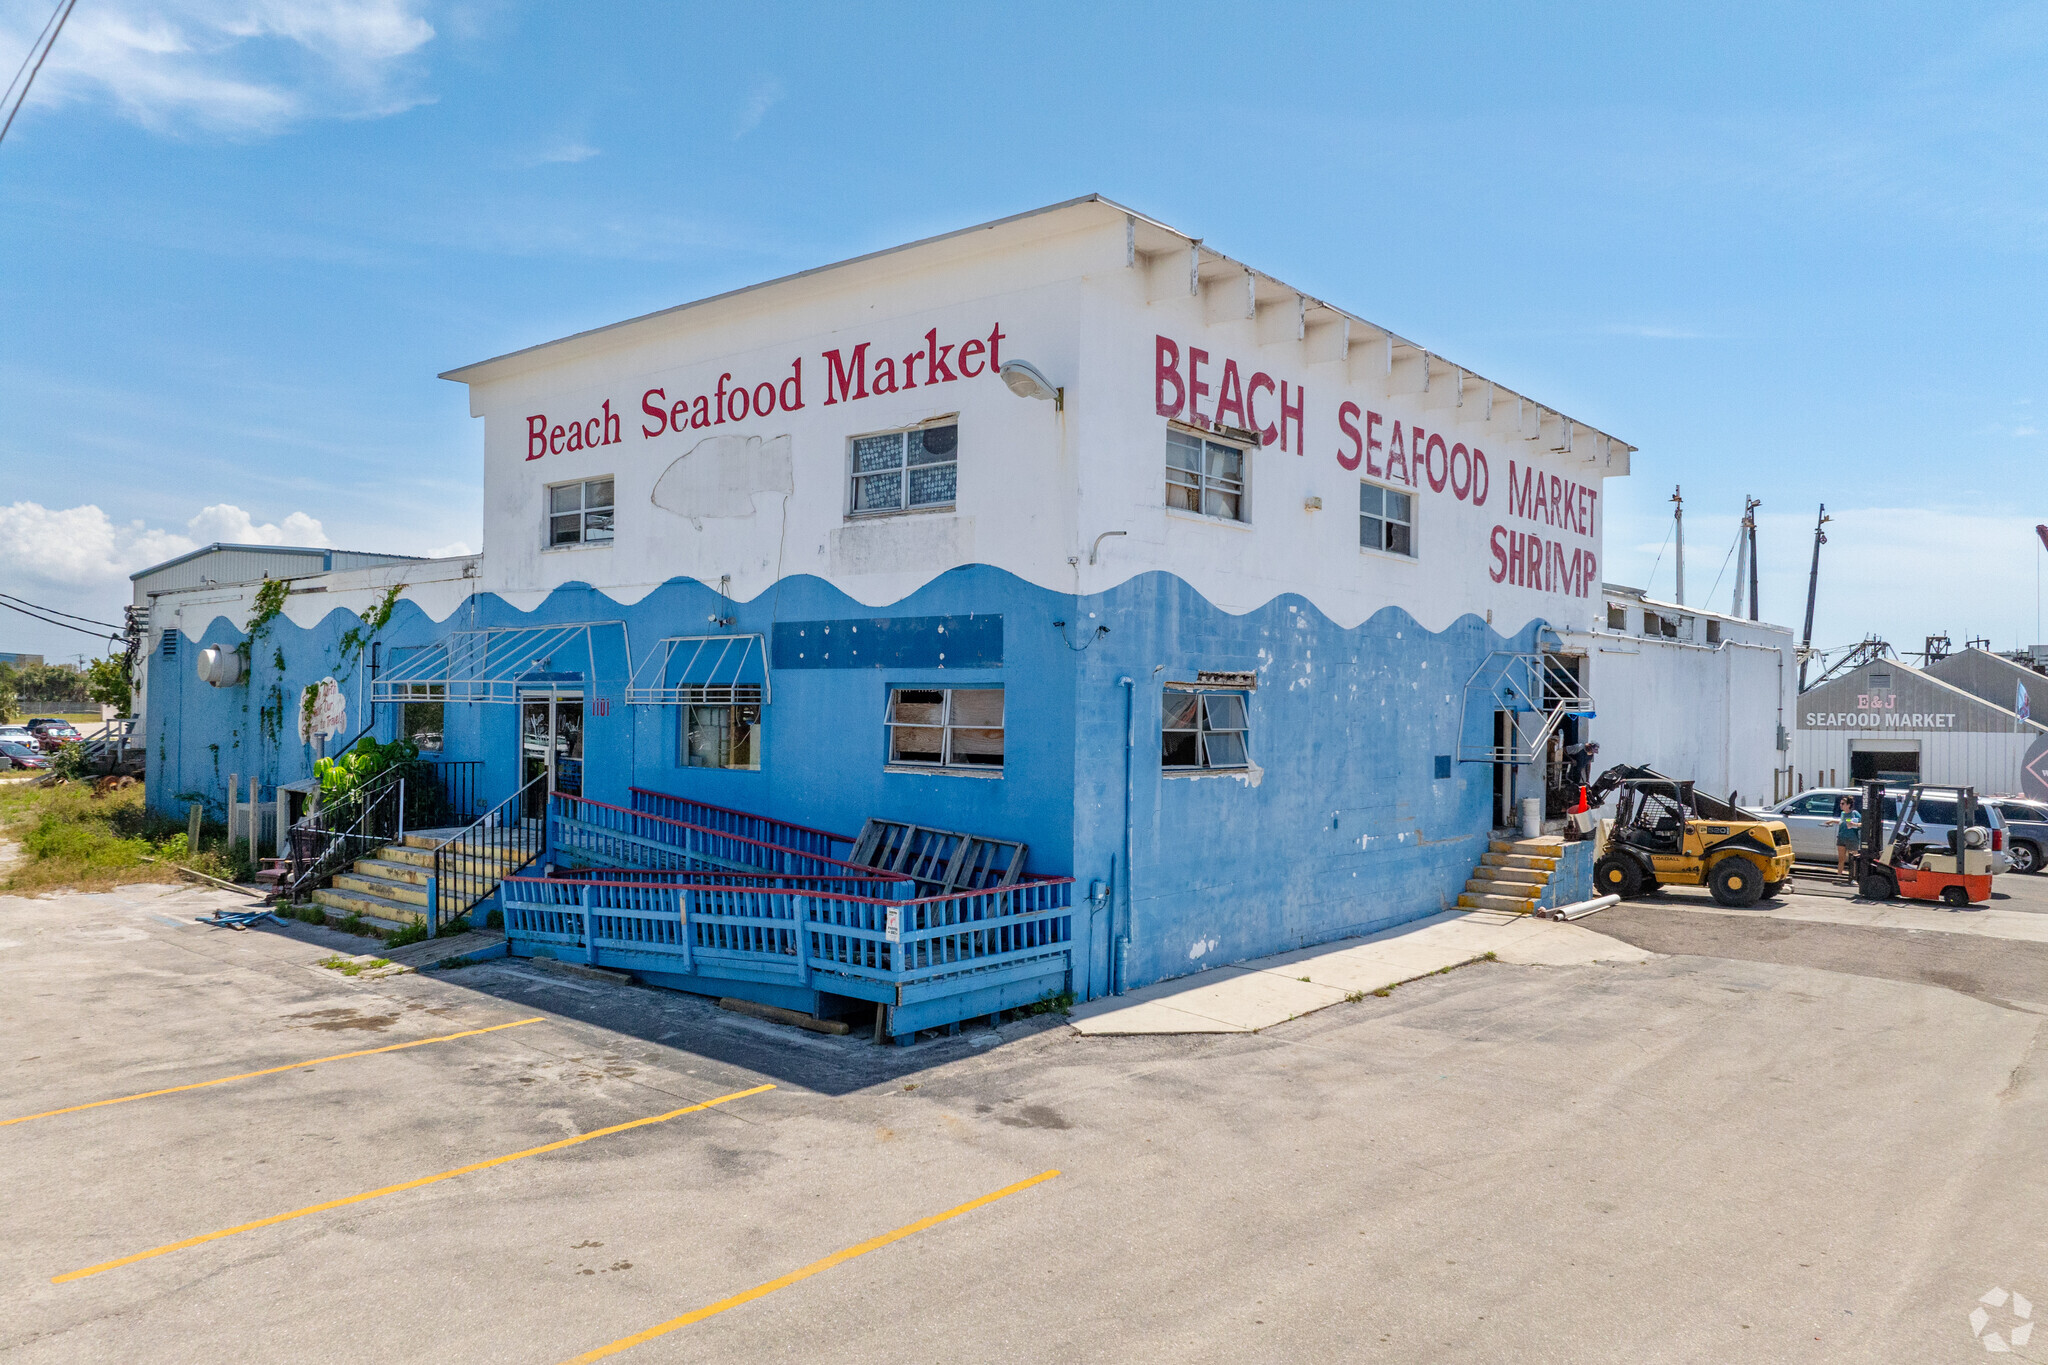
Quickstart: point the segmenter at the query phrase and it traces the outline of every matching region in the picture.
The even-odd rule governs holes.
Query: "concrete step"
[[[1481,859],[1480,869],[1486,876],[1499,880],[1524,882],[1541,885],[1546,883],[1554,869],[1543,867],[1531,867],[1508,864],[1505,860],[1512,855],[1487,854]]]
[[[1555,870],[1559,859],[1504,852],[1490,852],[1482,856],[1481,864],[1486,866],[1520,868],[1547,874]]]
[[[345,915],[353,910],[366,919],[386,927],[397,928],[424,920],[423,905],[416,907],[364,891],[341,887],[317,888],[312,894],[313,901],[329,910]]]
[[[402,841],[404,846],[430,850],[465,832],[467,826],[460,828],[444,828],[408,832]],[[482,835],[470,834],[468,842],[486,842],[496,834],[495,830]],[[538,832],[540,827],[539,820],[522,820],[519,827]]]
[[[1541,898],[1542,888],[1522,883],[1501,882],[1473,877],[1465,883],[1464,890],[1475,895],[1503,897],[1519,901],[1534,901]]]
[[[1561,836],[1540,836],[1535,838],[1510,840],[1491,839],[1488,850],[1497,853],[1547,857],[1553,859],[1561,858],[1564,842]]]
[[[1534,901],[1503,896],[1468,893],[1459,895],[1457,905],[1464,909],[1488,909],[1521,914],[1530,912],[1534,907]]]
[[[439,846],[440,840],[431,840],[424,846],[411,843],[415,836],[407,835],[406,842],[390,844],[380,850],[377,856],[423,868],[431,868],[433,861],[433,849]],[[521,855],[482,849],[465,854],[471,860],[508,866],[518,861]]]
[[[346,890],[363,892],[392,902],[425,907],[428,899],[426,887],[388,880],[374,876],[366,876],[351,872],[336,874],[332,880],[333,887]]]
[[[414,863],[387,858],[381,853],[355,861],[352,870],[356,874],[392,882],[424,886],[432,874],[431,869]]]

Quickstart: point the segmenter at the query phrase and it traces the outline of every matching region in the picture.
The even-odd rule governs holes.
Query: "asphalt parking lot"
[[[744,1019],[694,998],[496,964],[361,982],[312,965],[349,939],[304,926],[239,934],[191,925],[205,894],[147,887],[109,895],[0,900],[0,1005],[8,1064],[0,1083],[9,1190],[0,1245],[0,1355],[11,1361],[835,1360],[1962,1360],[1984,1355],[1979,1332],[2023,1326],[2010,1290],[2048,1303],[2048,1084],[2042,1054],[2048,992],[2002,976],[1945,983],[1904,977],[1888,931],[1743,918],[1644,901],[1584,922],[1669,955],[1630,965],[1540,969],[1485,962],[1246,1036],[1087,1039],[1046,1018],[893,1050]],[[2033,946],[1986,939],[1980,977],[2002,951],[2039,975]],[[1993,1288],[2008,1291],[1975,1332],[1969,1315]]]

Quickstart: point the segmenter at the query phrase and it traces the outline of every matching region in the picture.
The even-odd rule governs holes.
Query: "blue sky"
[[[1744,493],[1762,497],[1763,614],[1797,626],[1816,503],[1832,511],[1815,643],[1834,646],[1877,631],[1907,649],[1936,629],[2010,645],[2038,640],[2034,522],[2048,520],[2042,320],[2048,297],[2048,5],[1580,7],[769,7],[446,5],[398,0],[82,0],[0,158],[0,592],[115,620],[129,571],[195,541],[264,538],[424,553],[479,543],[481,427],[437,371],[626,316],[1091,191],[1106,194],[1640,446],[1634,477],[1609,484],[1608,576],[1671,594],[1667,498],[1678,483],[1688,496],[1688,594],[1698,602],[1724,562]],[[12,71],[46,0],[0,0],[0,63]],[[13,618],[0,646],[69,656],[93,643]]]

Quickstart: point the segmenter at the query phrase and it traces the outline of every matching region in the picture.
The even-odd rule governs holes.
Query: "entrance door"
[[[521,702],[521,776],[522,788],[544,774],[548,779],[527,789],[522,812],[524,818],[539,819],[545,816],[548,792],[557,791],[572,795],[581,794],[583,761],[583,700],[576,696],[529,697]]]

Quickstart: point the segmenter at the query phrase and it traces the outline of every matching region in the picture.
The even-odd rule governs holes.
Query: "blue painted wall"
[[[629,608],[582,584],[557,589],[531,613],[480,595],[438,626],[402,598],[378,641],[385,653],[438,641],[453,629],[624,620],[636,660],[664,636],[709,634],[711,617],[733,616],[732,632],[774,637],[777,622],[1001,615],[1000,662],[980,631],[976,667],[872,666],[774,669],[758,773],[682,767],[678,707],[626,706],[624,669],[601,666],[586,682],[585,795],[625,806],[632,784],[852,834],[869,815],[1027,840],[1031,872],[1076,877],[1077,940],[1088,927],[1075,988],[1097,994],[1107,988],[1118,935],[1129,935],[1128,986],[1385,927],[1450,906],[1484,849],[1491,818],[1491,768],[1456,762],[1438,779],[1435,758],[1490,741],[1491,707],[1466,701],[1463,685],[1492,649],[1530,649],[1538,622],[1508,640],[1469,615],[1434,633],[1395,607],[1346,629],[1290,595],[1238,617],[1216,609],[1178,577],[1154,572],[1087,599],[1048,592],[989,566],[954,569],[885,609],[862,605],[816,577],[790,577],[752,602],[736,603],[695,581],[672,580]],[[255,650],[248,684],[212,689],[192,674],[198,648],[240,638],[220,619],[152,675],[150,802],[174,816],[193,792],[219,804],[228,772],[261,772],[266,788],[311,774],[312,749],[297,742],[296,705],[305,684],[335,673],[350,694],[349,737],[363,724],[364,671],[336,674],[341,634],[358,619],[339,609],[306,631],[280,616]],[[884,711],[891,686],[1003,686],[1007,758],[1002,779],[885,772]],[[1164,776],[1158,731],[1164,682],[1194,679],[1198,670],[1256,672],[1249,708],[1254,776]],[[517,787],[517,707],[448,704],[445,759],[484,758],[493,801]],[[282,742],[265,735],[260,710],[282,698]],[[1095,912],[1082,901],[1094,880],[1113,883],[1116,895]],[[378,707],[376,737],[393,737],[396,707]],[[555,671],[590,671],[586,661],[557,652]],[[928,663],[932,655],[893,646],[886,657]]]

